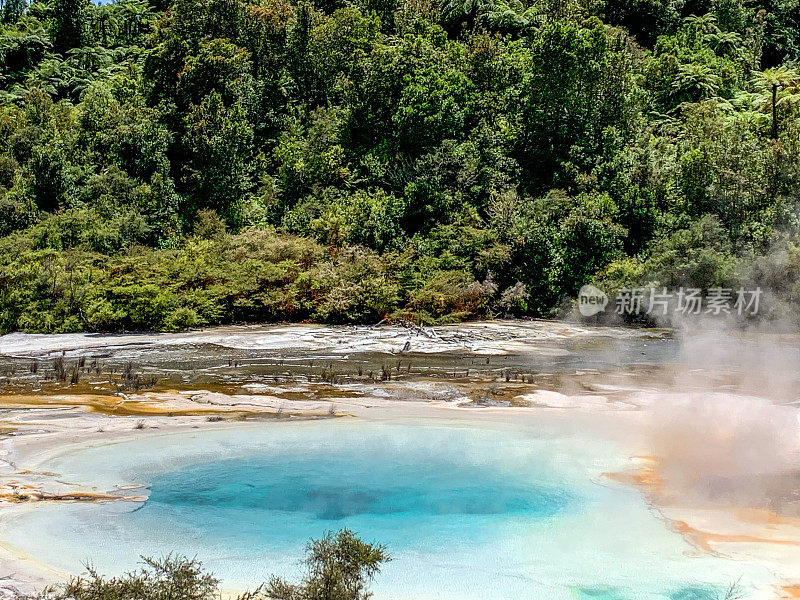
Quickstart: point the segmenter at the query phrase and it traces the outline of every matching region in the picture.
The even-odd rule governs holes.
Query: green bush
[[[383,545],[365,543],[349,530],[343,529],[336,532],[327,532],[321,539],[308,541],[305,562],[307,573],[299,583],[292,583],[276,576],[254,590],[238,596],[235,600],[368,600],[371,596],[369,585],[379,573],[382,565],[392,559]],[[70,579],[67,583],[50,587],[32,597],[14,593],[14,600],[216,600],[221,597],[220,580],[205,570],[197,559],[190,559],[177,555],[169,555],[161,559],[142,558],[142,568],[121,576],[105,577],[92,567],[88,567],[86,575]]]

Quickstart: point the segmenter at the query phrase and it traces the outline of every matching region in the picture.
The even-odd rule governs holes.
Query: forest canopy
[[[748,281],[769,287],[783,302],[800,302],[800,220],[800,0],[171,0],[122,0],[98,6],[85,0],[3,0],[0,30],[0,331],[169,330],[226,322],[297,320],[369,322],[402,317],[428,322],[496,315],[553,316],[586,282],[599,281],[610,288],[637,283],[727,285]]]

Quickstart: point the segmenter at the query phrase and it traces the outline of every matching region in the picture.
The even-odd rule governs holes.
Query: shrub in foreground
[[[308,571],[299,583],[293,583],[277,576],[254,591],[242,594],[236,600],[366,600],[371,597],[368,586],[380,570],[381,565],[391,559],[385,547],[364,542],[352,531],[344,529],[337,532],[327,532],[321,539],[308,541],[304,563]],[[218,579],[206,571],[198,560],[176,555],[170,555],[161,559],[143,558],[141,568],[121,576],[108,578],[89,565],[86,575],[74,578],[64,584],[51,587],[32,597],[20,596],[16,600],[218,600],[221,596]]]

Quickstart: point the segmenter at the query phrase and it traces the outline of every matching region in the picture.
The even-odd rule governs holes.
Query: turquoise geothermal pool
[[[601,473],[627,466],[625,449],[605,439],[562,431],[557,427],[529,421],[519,424],[464,421],[409,423],[336,420],[253,425],[166,436],[143,435],[140,439],[75,451],[47,463],[66,480],[95,485],[101,492],[117,485],[140,483],[150,488],[148,502],[38,506],[22,512],[4,524],[3,536],[18,548],[59,569],[79,573],[87,560],[108,574],[135,567],[139,556],[178,552],[201,559],[231,590],[253,587],[273,573],[293,577],[300,573],[304,542],[327,531],[348,527],[367,540],[386,544],[393,558],[374,583],[376,598],[508,600],[536,599],[651,600],[711,600],[737,579],[744,589],[758,591],[768,574],[747,565],[695,552],[680,535],[670,531],[637,491],[608,481]]]

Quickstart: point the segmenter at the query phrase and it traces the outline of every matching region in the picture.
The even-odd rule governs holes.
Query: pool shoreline
[[[713,381],[690,379],[679,395],[672,380],[663,389],[650,381],[646,367],[640,380],[630,380],[630,372],[613,379],[603,374],[588,384],[557,376],[558,391],[529,381],[499,383],[483,380],[449,383],[421,378],[392,386],[392,393],[384,393],[383,384],[361,385],[359,393],[353,393],[354,385],[320,384],[320,393],[293,392],[282,395],[266,384],[234,392],[221,387],[204,389],[196,387],[124,394],[101,394],[86,390],[56,393],[0,394],[0,407],[5,413],[0,451],[0,530],[14,511],[35,509],[37,504],[73,503],[66,494],[80,492],[86,501],[113,501],[104,497],[92,498],[90,494],[116,494],[133,498],[142,491],[70,485],[46,471],[48,463],[58,456],[150,436],[172,436],[179,433],[269,426],[270,421],[336,418],[368,421],[478,419],[498,423],[531,418],[571,423],[571,427],[606,428],[631,448],[622,467],[603,475],[598,485],[623,485],[637,490],[667,529],[681,535],[687,541],[687,552],[722,555],[746,564],[760,565],[776,575],[770,598],[792,598],[800,579],[800,518],[769,511],[745,499],[738,505],[716,505],[699,499],[674,482],[676,470],[692,468],[680,462],[673,464],[672,449],[690,442],[701,455],[707,442],[692,428],[682,432],[683,422],[699,427],[718,410],[731,412],[729,397],[714,399],[718,394]],[[58,579],[60,573],[16,548],[0,531],[0,573],[11,575],[0,583],[0,600],[4,589],[17,587],[27,592]],[[798,411],[747,396],[748,389],[731,397],[742,414],[758,416],[777,411]],[[309,342],[335,348],[337,331],[328,341],[323,328],[314,328]],[[506,339],[493,343],[491,334],[477,345],[476,357],[509,343]],[[58,495],[65,499],[18,502],[20,495]],[[368,343],[399,345],[399,337],[392,335]],[[665,445],[660,438],[657,452],[650,446],[653,437],[676,437]],[[679,424],[669,429],[662,425],[665,414]],[[589,333],[569,330],[568,334],[589,340]],[[513,334],[514,325],[502,325],[504,337]],[[539,325],[527,323],[521,330],[527,335]],[[290,328],[280,328],[283,341]],[[482,394],[491,400],[475,402]],[[463,390],[476,387],[474,395]],[[525,344],[512,344],[516,351]],[[703,397],[698,405],[695,393]]]
[[[91,448],[97,448],[149,437],[169,437],[182,432],[232,430],[250,427],[263,427],[263,424],[243,423],[215,423],[189,416],[163,418],[148,424],[149,429],[140,430],[132,428],[129,419],[118,422],[119,417],[109,417],[99,433],[96,424],[97,415],[91,415],[82,431],[75,432],[75,422],[70,423],[71,434],[60,433],[37,433],[11,438],[16,453],[14,464],[28,471],[43,470],[52,459]],[[431,403],[415,403],[399,407],[395,404],[381,411],[379,398],[367,401],[361,410],[352,410],[342,417],[381,421],[397,419],[408,420],[418,419],[423,415],[432,419],[439,417],[449,419],[459,415],[471,419],[482,416],[540,413],[556,419],[571,419],[577,415],[569,409],[543,409],[461,408]],[[21,551],[0,534],[0,571],[7,573],[15,572],[14,578],[5,582],[5,586],[30,590],[32,586],[37,588],[68,575]],[[698,530],[687,525],[682,529],[675,524],[692,522],[692,508],[676,509],[657,505],[652,483],[641,479],[625,481],[618,473],[608,473],[608,481],[638,487],[652,507],[662,515],[665,526],[681,533],[691,544],[705,552],[717,552],[712,548],[697,543]],[[29,502],[21,504],[0,506],[0,531],[3,522],[18,510],[34,510],[37,503]],[[714,534],[713,530],[704,534],[711,535],[716,544],[731,541],[722,534]],[[776,582],[776,588],[793,585],[792,581]],[[642,468],[632,455],[631,469]],[[50,482],[44,476],[41,487],[45,490]],[[231,589],[226,591],[232,595],[244,590]],[[747,541],[756,544],[762,542],[756,538]],[[316,413],[310,413],[314,418],[321,418]],[[83,490],[95,494],[99,490]],[[103,503],[110,500],[98,499]]]

